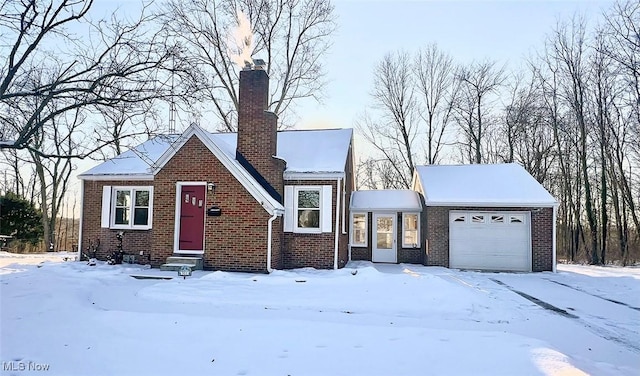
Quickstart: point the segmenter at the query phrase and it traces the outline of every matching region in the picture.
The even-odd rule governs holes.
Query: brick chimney
[[[236,158],[271,195],[281,202],[284,188],[283,179],[283,174],[285,166],[284,161],[273,157],[277,154],[277,114],[267,111],[269,92],[269,78],[261,63],[254,68],[247,66],[240,72],[239,87],[239,100],[237,146]]]

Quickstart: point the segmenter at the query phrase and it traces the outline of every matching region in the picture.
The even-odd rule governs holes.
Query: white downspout
[[[82,228],[83,224],[84,206],[84,181],[82,178],[80,187],[81,189],[80,204],[80,208],[81,212],[79,216],[79,223],[78,242],[77,261],[80,261],[82,258]]]
[[[557,258],[556,253],[556,227],[557,209],[557,205],[554,205],[553,208],[552,237],[552,272],[556,273],[557,272],[556,267]]]
[[[336,220],[335,227],[334,262],[334,269],[338,269],[338,250],[339,246],[340,226],[340,216],[341,182],[340,177],[337,181],[336,208],[335,212]]]
[[[269,218],[268,223],[268,232],[267,253],[267,265],[266,263],[268,273],[271,273],[273,270],[271,266],[272,252],[272,225],[273,221],[277,218],[279,213],[275,210],[273,216]]]
[[[343,188],[342,197],[342,234],[345,235],[347,234],[346,227],[347,220],[346,219],[346,192],[347,194],[346,187],[346,179],[343,179],[342,183],[342,190]]]

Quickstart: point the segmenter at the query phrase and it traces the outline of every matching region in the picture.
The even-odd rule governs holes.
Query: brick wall
[[[270,216],[236,179],[202,143],[197,137],[193,136],[187,142],[162,169],[155,177],[154,204],[154,266],[163,263],[166,258],[173,254],[174,244],[176,181],[215,182],[215,192],[207,192],[206,203],[207,208],[215,205],[221,208],[222,215],[218,217],[206,217],[205,224],[204,265],[206,269],[237,271],[266,271],[267,235],[267,222]],[[281,259],[280,248],[280,241],[282,230],[282,220],[276,220],[273,224],[273,256],[272,263],[279,264]]]
[[[532,271],[551,271],[553,266],[553,251],[552,247],[553,225],[553,208],[509,208],[487,207],[426,207],[426,231],[422,237],[428,239],[428,247],[426,265],[449,267],[449,210],[475,211],[499,211],[503,212],[514,211],[531,211],[531,219]]]
[[[345,205],[344,216],[340,219],[344,221],[344,233],[342,233],[343,224],[341,223],[340,228],[341,234],[339,238],[339,244],[338,267],[341,268],[349,261],[349,245],[350,239],[349,235],[350,223],[350,202],[351,194],[354,189],[353,161],[352,148],[352,143],[350,143],[345,166],[345,177],[343,181],[344,185],[342,190],[341,205]]]
[[[531,241],[532,249],[532,271],[551,271],[553,268],[553,255],[552,251],[553,243],[553,208],[543,208],[539,211],[532,211],[531,215],[532,235]]]
[[[84,181],[84,192],[82,213],[83,217],[82,222],[82,242],[81,247],[83,253],[87,253],[87,249],[91,243],[101,242],[95,257],[103,261],[117,249],[118,242],[116,236],[119,231],[124,231],[123,244],[123,250],[128,253],[136,254],[138,258],[140,251],[144,252],[142,260],[145,261],[149,252],[153,252],[152,242],[153,230],[114,230],[107,228],[101,228],[102,196],[103,190],[103,186],[149,186],[153,185],[153,181]]]
[[[332,269],[334,264],[335,238],[335,231],[336,219],[335,212],[336,208],[337,184],[337,180],[286,180],[284,185],[307,186],[313,186],[332,185],[332,202],[331,211],[332,223],[331,232],[318,234],[305,234],[285,232],[283,239],[283,267],[286,269],[291,268],[312,267],[324,269]],[[347,246],[348,240],[348,235],[341,235],[338,239],[338,268],[344,267],[348,260],[348,250]]]

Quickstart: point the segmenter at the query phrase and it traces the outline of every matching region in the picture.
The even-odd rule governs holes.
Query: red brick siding
[[[553,208],[529,208],[471,207],[426,207],[426,232],[422,237],[428,239],[428,245],[426,265],[442,266],[449,267],[449,210],[478,211],[531,211],[531,217],[532,271],[551,271],[553,266],[553,250],[552,246],[553,218]]]
[[[266,271],[267,235],[267,222],[270,216],[266,211],[247,191],[241,184],[203,144],[197,137],[192,136],[155,177],[154,206],[154,249],[155,263],[162,263],[169,256],[173,254],[174,245],[176,182],[215,182],[215,192],[207,192],[206,203],[207,208],[215,205],[221,207],[222,215],[218,217],[205,217],[205,242],[204,265],[206,269],[237,271]],[[280,240],[281,228],[281,221],[275,220],[273,228],[273,239]],[[275,263],[280,259],[278,240],[272,244]]]
[[[350,222],[350,200],[354,187],[353,165],[352,144],[350,144],[345,165],[345,172],[344,185],[341,194],[341,206],[344,205],[344,216],[340,216],[342,221],[344,221],[344,227],[341,221],[340,227],[341,234],[339,238],[338,265],[341,269],[349,260],[349,246],[350,240],[349,236]],[[345,228],[345,233],[342,233],[342,228]],[[341,214],[342,215],[342,208],[340,208]]]
[[[293,268],[310,267],[325,269],[332,269],[334,264],[336,212],[337,180],[286,180],[284,185],[305,186],[313,186],[332,185],[332,200],[331,211],[332,223],[331,232],[318,234],[305,234],[286,232],[284,234],[283,261],[285,269]],[[348,236],[339,236],[338,268],[340,268],[347,264],[348,252],[345,252]],[[341,231],[342,225],[338,231]]]
[[[269,83],[269,78],[265,70],[244,70],[240,72],[239,93],[238,134],[237,149],[254,168],[282,195],[283,191],[283,181],[284,161],[272,158],[277,154],[277,114],[265,111],[268,107]]]
[[[103,190],[103,186],[153,186],[153,181],[84,181],[83,203],[82,214],[83,212],[82,227],[82,252],[86,253],[90,243],[99,240],[100,244],[96,255],[99,260],[104,260],[115,251],[118,244],[116,234],[120,231],[124,231],[124,236],[122,245],[125,252],[135,254],[139,256],[139,252],[143,250],[144,254],[141,261],[146,261],[146,255],[153,250],[152,245],[152,238],[153,230],[114,230],[107,228],[101,228],[102,196]]]
[[[532,271],[549,271],[553,270],[553,255],[552,251],[553,245],[553,208],[543,208],[539,211],[532,211],[531,216],[531,222],[532,228],[531,232],[532,236],[531,240],[532,250]]]

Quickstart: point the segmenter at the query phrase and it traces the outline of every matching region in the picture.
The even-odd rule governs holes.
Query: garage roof
[[[354,191],[351,196],[350,207],[351,211],[398,211],[413,212],[422,210],[421,200],[417,192],[410,190],[364,190],[362,191]]]
[[[502,164],[445,165],[416,166],[416,175],[414,179],[414,188],[424,193],[426,206],[486,206],[509,207],[545,207],[558,205],[556,199],[521,166],[515,163]],[[416,187],[416,182],[421,185]]]

